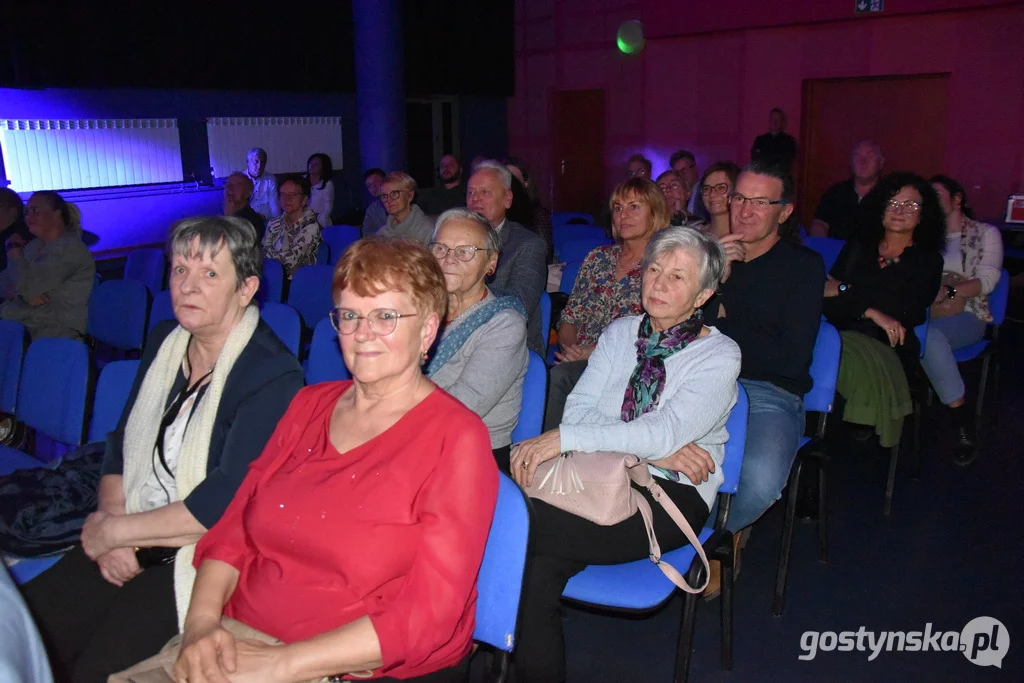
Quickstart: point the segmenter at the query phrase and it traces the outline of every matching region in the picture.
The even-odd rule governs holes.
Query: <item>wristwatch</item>
[[[837,288],[838,292],[841,294],[846,292],[850,290],[852,286],[846,283],[840,283]]]
[[[950,300],[956,297],[957,291],[955,287],[947,283],[945,286],[947,294],[947,300]]]

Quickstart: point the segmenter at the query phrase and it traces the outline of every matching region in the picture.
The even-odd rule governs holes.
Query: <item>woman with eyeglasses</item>
[[[259,286],[261,259],[255,230],[248,220],[235,217],[185,219],[172,227],[167,249],[171,267],[169,290],[176,320],[160,323],[150,331],[134,383],[117,428],[107,436],[96,511],[87,518],[81,532],[81,544],[64,555],[58,563],[22,588],[47,644],[57,681],[100,681],[158,650],[177,631],[187,608],[195,574],[191,564],[195,543],[221,518],[251,463],[260,455],[276,423],[303,384],[302,367],[260,316],[252,300]]]
[[[447,315],[439,341],[426,367],[427,375],[438,385],[480,416],[489,429],[492,449],[499,466],[507,472],[512,432],[516,425],[522,401],[522,388],[528,361],[526,342],[527,313],[517,296],[496,296],[485,284],[485,278],[495,270],[500,248],[500,238],[485,217],[464,208],[454,208],[440,215],[429,249],[440,264],[445,278],[448,295]]]
[[[384,177],[379,198],[384,206],[388,216],[386,224],[377,234],[383,237],[399,237],[413,240],[424,246],[431,241],[435,226],[418,205],[413,204],[417,188],[416,180],[404,172],[393,172]]]
[[[720,239],[730,233],[729,196],[736,184],[741,169],[734,163],[729,161],[714,163],[706,168],[698,186],[702,201],[709,215],[709,219],[704,231],[709,232]]]
[[[433,344],[447,307],[448,289],[439,259],[422,247],[406,241],[373,239],[358,241],[347,250],[335,269],[332,318],[352,380],[315,384],[300,390],[219,523],[204,536],[194,555],[198,572],[174,670],[176,679],[196,683],[226,680],[318,680],[330,676],[443,683],[466,680],[472,640],[477,578],[497,496],[498,478],[487,428],[475,413],[437,386],[422,372],[422,363]]]
[[[838,391],[846,400],[845,421],[874,427],[883,447],[897,444],[903,419],[911,410],[907,375],[917,368],[921,349],[913,328],[923,323],[940,286],[945,242],[945,217],[934,188],[925,179],[913,173],[899,172],[885,176],[861,202],[863,223],[841,251],[825,283],[823,311],[827,319],[843,333],[843,347]]]
[[[283,265],[287,279],[292,278],[296,270],[305,265],[315,264],[321,240],[321,227],[317,219],[317,215],[309,205],[311,189],[310,180],[298,175],[285,177],[279,188],[279,199],[283,214],[268,221],[263,241],[263,253],[266,258],[279,261]]]

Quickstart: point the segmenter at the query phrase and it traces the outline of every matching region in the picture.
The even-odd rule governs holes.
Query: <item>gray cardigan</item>
[[[522,388],[528,361],[526,343],[526,322],[520,313],[509,308],[499,312],[475,331],[452,358],[437,370],[431,378],[435,383],[480,416],[489,430],[492,448],[500,448],[511,444],[511,434],[517,423],[522,401]],[[462,317],[479,306],[494,299],[489,291],[486,297],[463,313]],[[445,331],[449,332],[459,324],[457,318]]]
[[[95,261],[78,231],[69,231],[53,241],[33,240],[26,245],[20,257],[9,258],[7,267],[0,275],[0,297],[8,298],[0,307],[0,318],[18,321],[25,325],[33,339],[44,337],[63,337],[78,338],[85,334],[88,316],[88,304],[95,278]],[[47,301],[34,307],[28,302],[45,295]]]
[[[413,239],[425,247],[432,239],[434,230],[434,224],[417,205],[412,205],[411,213],[400,223],[396,223],[394,217],[389,215],[385,226],[379,230],[377,234],[384,237]]]

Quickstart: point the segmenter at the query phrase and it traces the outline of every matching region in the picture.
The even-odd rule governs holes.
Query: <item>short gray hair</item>
[[[662,254],[684,248],[696,257],[700,268],[700,285],[703,290],[710,289],[715,291],[723,274],[726,262],[725,252],[719,240],[712,234],[701,230],[701,224],[697,222],[691,222],[678,226],[670,226],[655,233],[649,242],[644,253],[643,266],[644,271]]]
[[[223,246],[227,247],[236,272],[237,287],[241,287],[245,280],[253,276],[260,277],[262,272],[262,257],[255,228],[249,221],[239,217],[214,216],[183,219],[174,224],[171,229],[167,245],[167,252],[169,260],[176,255],[187,259],[196,257],[205,253],[213,257]],[[193,252],[193,242],[198,238],[198,250]]]
[[[485,247],[489,252],[500,253],[501,249],[501,241],[497,232],[483,215],[464,207],[457,207],[445,211],[437,218],[432,238],[435,242],[440,230],[445,223],[451,220],[465,220],[475,224],[484,234]]]
[[[492,170],[498,173],[502,185],[506,190],[510,190],[512,186],[512,175],[508,168],[503,164],[493,159],[487,159],[477,164],[473,170],[473,176],[481,171],[488,169]]]
[[[258,147],[254,147],[247,152],[247,158],[254,156],[258,156],[262,158],[265,164],[266,163],[268,156],[265,150]]]

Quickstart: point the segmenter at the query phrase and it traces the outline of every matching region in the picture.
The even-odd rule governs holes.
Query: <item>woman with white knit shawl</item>
[[[134,385],[117,430],[108,436],[97,510],[84,522],[81,544],[23,590],[44,635],[58,680],[100,681],[152,653],[176,633],[187,610],[195,573],[191,563],[195,542],[220,518],[250,465],[261,452],[278,420],[303,384],[301,366],[250,305],[259,286],[261,259],[254,228],[243,219],[219,217],[187,219],[173,226],[167,249],[171,260],[170,291],[176,320],[160,324],[151,332]]]
[[[448,296],[446,323],[425,371],[431,380],[480,416],[489,430],[492,449],[500,468],[507,471],[512,432],[516,425],[522,401],[522,390],[528,359],[526,343],[527,311],[516,296],[496,296],[485,286],[485,277],[494,273],[500,249],[500,238],[485,217],[464,208],[455,208],[442,213],[437,220],[433,241],[427,246],[440,264],[445,277]]]

